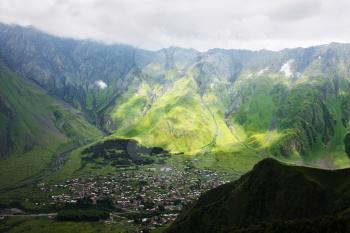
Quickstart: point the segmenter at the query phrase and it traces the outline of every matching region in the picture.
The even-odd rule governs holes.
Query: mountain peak
[[[254,166],[253,170],[266,169],[271,169],[275,167],[283,167],[287,165],[285,165],[279,161],[275,159],[271,158],[264,158],[264,159],[260,161],[260,162],[255,165]]]

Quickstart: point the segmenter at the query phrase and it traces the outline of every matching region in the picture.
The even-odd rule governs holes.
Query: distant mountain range
[[[24,154],[33,149],[33,144],[45,149],[47,143],[41,137],[48,139],[52,134],[55,142],[67,139],[72,142],[100,139],[102,134],[115,137],[132,138],[147,146],[161,147],[174,153],[197,154],[224,153],[249,154],[258,160],[266,156],[272,156],[297,163],[329,168],[348,166],[350,150],[349,120],[350,116],[350,45],[337,43],[307,48],[286,49],[277,52],[264,50],[258,51],[213,49],[206,52],[174,47],[153,51],[144,50],[125,45],[109,45],[87,40],[83,41],[52,36],[34,28],[0,24],[0,50],[1,72],[0,107],[0,134],[1,148],[1,157]],[[81,124],[86,131],[81,131]]]
[[[349,187],[350,169],[332,171],[294,166],[288,166],[271,159],[265,159],[254,166],[253,170],[243,176],[237,181],[225,184],[202,195],[195,204],[183,212],[175,222],[166,232],[171,233],[181,232],[186,233],[221,233],[225,232],[250,233],[276,233],[280,232],[287,233],[302,232],[306,233],[349,232],[350,228],[349,204],[350,185]]]

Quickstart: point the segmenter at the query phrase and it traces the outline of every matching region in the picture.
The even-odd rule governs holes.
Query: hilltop
[[[286,165],[272,159],[265,159],[255,165],[253,169],[238,180],[218,187],[203,194],[195,204],[183,212],[175,222],[166,232],[170,233],[181,232],[200,232],[204,233],[209,232],[324,232],[346,232],[350,231],[349,218],[349,204],[350,185],[349,181],[350,175],[349,169],[331,171],[305,167]]]

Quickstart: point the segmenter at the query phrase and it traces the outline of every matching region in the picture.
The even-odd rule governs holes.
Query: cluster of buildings
[[[49,185],[42,184],[38,187],[44,192],[49,193],[53,204],[77,203],[78,200],[86,197],[90,198],[93,204],[103,199],[110,199],[118,211],[111,213],[111,219],[108,221],[117,221],[123,219],[133,224],[151,229],[173,221],[174,221],[181,210],[183,208],[199,197],[201,193],[218,186],[229,181],[231,177],[228,173],[219,173],[209,170],[201,170],[189,167],[179,168],[167,166],[161,167],[150,167],[132,170],[126,170],[103,176],[96,176],[83,179],[76,179],[68,180],[61,184]]]

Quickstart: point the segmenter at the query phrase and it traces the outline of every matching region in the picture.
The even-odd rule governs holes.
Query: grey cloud
[[[322,1],[316,0],[296,0],[287,3],[280,6],[275,9],[273,9],[269,15],[273,20],[298,20],[303,19],[314,16],[321,12],[322,6]]]
[[[271,0],[267,1],[257,0],[247,0],[243,1],[235,0],[195,0],[191,1],[185,0],[45,0],[0,0],[0,21],[7,23],[15,23],[23,25],[32,25],[40,29],[56,35],[78,38],[89,38],[112,43],[119,42],[150,49],[157,49],[170,46],[192,47],[201,50],[209,49],[214,47],[260,49],[264,48],[276,50],[286,47],[307,46],[335,41],[344,42],[350,41],[350,22],[348,14],[350,7],[349,0]]]

